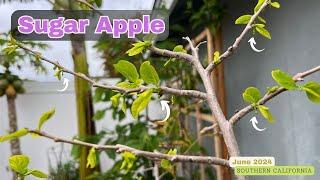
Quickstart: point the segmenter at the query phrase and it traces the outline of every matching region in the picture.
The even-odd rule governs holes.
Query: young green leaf
[[[126,112],[127,106],[126,101],[124,95],[122,99],[122,104],[121,109],[125,114]]]
[[[122,60],[121,60],[116,64],[114,64],[114,68],[121,74],[131,82],[135,83],[139,78],[139,75],[136,68],[133,64],[128,61]]]
[[[135,160],[136,162],[136,158],[135,154],[134,154],[130,152],[126,151],[120,155],[123,157],[123,161],[121,165],[120,169],[126,169],[124,170],[128,171],[133,167]]]
[[[258,20],[263,23],[266,24],[266,20],[263,18],[259,16],[258,15]]]
[[[272,73],[271,72],[273,78],[280,86],[285,88],[286,89],[290,90],[294,90],[298,88],[298,87],[295,82],[292,78],[291,76],[284,72],[278,69],[277,70],[273,70]]]
[[[28,130],[24,128],[22,129],[21,129],[13,133],[7,135],[1,136],[0,137],[0,142],[8,141],[14,139],[24,136],[28,134]]]
[[[40,131],[42,126],[43,126],[43,124],[51,118],[55,113],[55,109],[52,109],[42,114],[39,120],[38,125],[38,129],[36,129]]]
[[[153,44],[149,41],[147,41],[141,42],[143,41],[135,43],[134,43],[132,48],[130,49],[126,52],[129,56],[133,56],[139,54],[144,50]]]
[[[259,90],[257,88],[253,87],[248,87],[245,91],[242,96],[243,96],[244,101],[249,102],[247,103],[251,103],[253,104],[258,102],[261,98],[261,94]]]
[[[255,14],[259,9],[260,9],[262,5],[265,1],[266,0],[258,0],[258,2],[254,9]]]
[[[129,81],[123,81],[125,82],[121,82],[116,85],[118,87],[126,89],[133,89],[139,87],[140,84],[128,82]]]
[[[237,20],[236,18],[235,24],[248,24],[248,23],[250,20],[252,16],[253,15],[244,15],[240,16]]]
[[[145,61],[145,62],[141,64],[140,69],[140,75],[143,80],[147,83],[150,84],[159,85],[160,80],[158,75],[155,69],[150,63],[149,61]]]
[[[267,90],[267,94],[269,94],[273,93],[279,89],[281,87],[277,86],[272,86],[274,87],[268,87]]]
[[[264,28],[266,26],[263,24],[255,24],[252,26],[256,27],[259,27]]]
[[[27,174],[29,175],[30,174],[38,178],[44,178],[42,179],[48,178],[48,175],[38,170],[29,170],[29,172]]]
[[[97,160],[96,159],[96,155],[95,148],[92,147],[89,152],[88,156],[87,157],[87,164],[86,166],[90,168],[94,168],[96,165]]]
[[[214,54],[214,61],[213,59],[214,63],[215,64],[219,64],[220,62],[220,52],[219,51],[215,51]]]
[[[97,110],[94,115],[93,117],[94,118],[92,119],[97,121],[102,119],[105,115],[106,109],[102,110]]]
[[[27,156],[23,155],[14,155],[9,158],[9,165],[11,169],[21,175],[25,175],[28,171],[29,159]]]
[[[186,53],[188,52],[184,49],[183,45],[178,45],[174,47],[173,51],[176,52],[181,52]]]
[[[113,108],[114,107],[118,107],[119,105],[119,99],[121,96],[120,92],[119,94],[118,92],[117,94],[113,95],[110,99],[112,103]]]
[[[270,5],[275,8],[280,8],[280,3],[278,2],[271,2]]]
[[[269,108],[263,105],[258,105],[257,107],[263,117],[268,120],[269,123],[273,123],[274,121],[274,119],[272,115],[269,110]]]
[[[268,33],[268,29],[267,31],[264,27],[259,26],[255,26],[255,30],[260,34],[265,37],[269,39],[271,39],[271,36],[269,32]]]
[[[138,118],[140,112],[146,108],[148,104],[151,99],[153,91],[150,89],[148,90],[147,90],[140,94],[137,99],[135,99],[131,107],[131,112],[132,116],[136,119]]]
[[[184,49],[183,45],[178,45],[176,46],[175,46],[173,50],[175,52],[179,52],[186,53],[188,52]],[[164,65],[164,67],[168,66],[170,63],[175,61],[177,59],[175,58],[170,58]]]
[[[162,159],[160,164],[162,168],[168,171],[172,171],[173,167],[170,161],[166,159]],[[166,154],[171,155],[176,155],[177,153],[177,149],[170,149],[168,153]]]
[[[315,103],[320,103],[320,84],[315,82],[309,82],[307,83],[301,87],[303,91],[304,90],[305,91],[307,96],[309,100]]]

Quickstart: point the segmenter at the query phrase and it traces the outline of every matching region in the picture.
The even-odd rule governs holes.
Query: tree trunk
[[[223,62],[213,71],[217,71],[217,73],[214,73],[217,75],[216,90],[218,101],[223,112],[226,117],[227,112],[226,97],[225,87],[224,70],[224,66]],[[215,51],[219,51],[221,55],[222,52],[223,54],[223,48],[222,43],[223,45],[222,38],[222,34],[221,25],[217,30],[214,36],[214,47]],[[230,180],[232,179],[230,169],[225,167],[223,167],[223,180]],[[229,159],[229,157],[226,145],[225,144],[222,139],[222,146],[223,144],[222,151],[222,155],[224,159]]]
[[[9,133],[12,133],[17,131],[18,129],[17,121],[17,117],[15,103],[15,98],[17,97],[13,96],[7,95],[8,117],[9,119]],[[20,143],[19,139],[17,138],[12,140],[11,139],[10,144],[11,154],[13,155],[17,155],[21,154]],[[17,179],[17,175],[14,171],[13,173],[13,180],[15,180]]]
[[[206,28],[207,42],[207,53],[208,61],[211,62],[213,61],[213,54],[217,49],[214,48],[214,44],[212,34],[209,28]],[[215,133],[214,138],[214,144],[215,156],[220,158],[224,158],[223,155],[223,146],[224,142],[223,141],[223,137],[219,134],[221,133]],[[224,179],[224,167],[217,165],[216,167],[215,165],[216,172],[216,176],[217,180],[226,180],[228,179]],[[212,84],[215,86],[216,91],[217,91],[218,81],[218,73],[215,71],[213,71],[211,75]],[[219,132],[220,130],[218,126],[214,129],[215,132]],[[217,123],[215,119],[214,121]]]
[[[78,134],[80,138],[85,138],[88,136],[95,134],[95,130],[94,121],[92,121],[93,114],[93,110],[91,90],[90,85],[86,81],[79,78],[75,77],[75,86],[77,110]],[[74,71],[82,73],[88,76],[88,67],[86,54],[86,50],[84,41],[71,41],[72,47],[72,55],[74,63]],[[79,165],[80,163],[79,169],[80,179],[84,179],[93,172],[92,170],[86,167],[87,161],[87,156],[89,151],[89,147],[82,147],[79,160]]]

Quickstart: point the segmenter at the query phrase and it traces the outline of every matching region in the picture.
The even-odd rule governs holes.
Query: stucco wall
[[[292,0],[288,1],[280,0],[281,5],[281,9],[269,9],[263,14],[267,21],[267,29],[272,33],[272,40],[267,40],[258,35],[254,35],[257,42],[256,47],[260,49],[265,48],[264,52],[259,53],[253,52],[247,42],[253,34],[246,36],[236,53],[226,62],[225,67],[228,109],[229,116],[233,114],[235,110],[245,106],[241,95],[247,86],[254,86],[265,92],[266,87],[275,85],[271,77],[270,72],[274,69],[279,68],[293,75],[294,74],[320,64],[320,53],[319,46],[320,38],[319,34],[320,22],[320,1],[313,0],[307,1]],[[244,118],[235,126],[237,137],[242,155],[251,156],[275,156],[277,165],[314,165],[317,171],[320,169],[320,142],[318,138],[320,127],[320,105],[309,102],[303,93],[299,92],[289,92],[281,95],[267,104],[276,120],[275,124],[270,124],[260,116],[258,116],[259,124],[260,128],[266,127],[268,129],[263,132],[258,132],[253,129],[249,121],[255,114],[251,113]],[[251,13],[250,9],[253,9],[255,1],[249,0],[242,0],[240,1],[225,1],[227,5],[227,13],[223,25],[223,34],[225,46],[231,44],[239,34],[244,26],[234,25],[234,20],[241,15]],[[320,179],[320,175],[318,171],[314,177],[255,177],[251,178],[260,180],[269,179],[292,179],[296,180],[305,179]],[[320,72],[305,79],[320,82]]]

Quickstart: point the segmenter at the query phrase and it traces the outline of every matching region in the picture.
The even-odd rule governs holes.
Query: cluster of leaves
[[[254,29],[256,31],[263,36],[269,39],[271,39],[271,35],[267,29],[265,28],[266,24],[267,23],[265,19],[260,16],[258,16],[257,20],[259,21],[257,22],[253,22],[252,26]],[[268,1],[268,3],[271,7],[276,8],[280,8],[280,4],[277,2],[272,2],[269,0],[258,0],[258,2],[255,7],[254,9],[254,13],[257,13],[265,1]],[[249,23],[253,15],[246,14],[239,17],[235,22],[235,24],[245,24],[245,25]]]
[[[114,66],[115,69],[126,78],[126,80],[117,84],[118,87],[123,88],[128,90],[140,87],[144,83],[151,85],[155,88],[159,86],[160,80],[155,68],[151,65],[149,61],[145,61],[145,62],[141,64],[140,68],[139,73],[134,65],[128,61],[121,60],[116,64]],[[138,118],[140,112],[144,110],[147,106],[151,99],[152,95],[155,90],[151,88],[147,90],[137,95],[139,96],[134,100],[132,104],[131,109],[132,116],[136,119]],[[111,97],[112,104],[115,107],[119,106],[119,99],[122,98],[122,111],[125,112],[126,108],[125,95],[118,93]]]
[[[309,100],[315,103],[320,103],[320,84],[316,82],[311,81],[306,83],[302,85],[297,84],[297,82],[288,74],[278,69],[277,70],[273,70],[271,74],[274,80],[276,81],[278,85],[270,88],[268,88],[267,95],[275,92],[281,88],[281,87],[287,90],[297,90],[305,92]],[[243,99],[247,102],[251,103],[256,109],[258,109],[262,116],[267,119],[270,123],[274,122],[274,119],[271,114],[268,107],[264,105],[260,104],[261,103],[260,101],[262,98],[260,91],[257,88],[253,87],[248,87],[243,94]]]
[[[9,158],[9,164],[10,168],[18,174],[19,178],[23,180],[25,177],[31,175],[38,178],[48,178],[48,176],[44,173],[38,170],[34,169],[29,169],[28,167],[29,163],[29,159],[28,156],[24,155],[14,155]]]

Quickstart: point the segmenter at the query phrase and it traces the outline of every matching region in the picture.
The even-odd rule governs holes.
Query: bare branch
[[[88,82],[92,84],[94,86],[92,87],[97,87],[105,89],[112,90],[122,93],[127,94],[135,92],[142,92],[148,89],[151,89],[151,87],[141,86],[137,88],[131,89],[126,89],[111,85],[101,84],[82,73],[75,72],[62,66],[58,61],[54,61],[47,58],[41,55],[37,52],[32,50],[31,49],[20,44],[18,44],[18,46],[26,51],[27,51],[38,57],[42,60],[51,64],[61,69],[63,72],[71,74]],[[192,90],[183,90],[166,87],[159,87],[160,90],[166,93],[181,96],[187,96],[202,99],[206,99],[206,94],[200,91]]]
[[[194,38],[192,40],[193,45],[194,44],[198,44],[200,42],[204,39],[205,39],[206,35],[206,30],[204,30]],[[189,43],[187,44],[189,45],[186,45],[185,49],[188,51],[192,48],[191,47]]]
[[[152,47],[149,47],[149,50],[154,53],[162,56],[173,58],[184,60],[188,62],[192,62],[193,61],[193,57],[189,54],[180,52],[176,52],[164,49],[161,49],[154,46],[150,46]]]
[[[186,162],[197,163],[212,164],[225,166],[229,167],[229,163],[228,160],[223,159],[214,157],[206,156],[200,156],[178,155],[170,155],[157,152],[151,152],[139,150],[134,148],[119,144],[115,145],[106,145],[94,144],[85,142],[78,140],[71,140],[54,136],[46,133],[35,130],[29,130],[29,133],[33,133],[46,138],[54,140],[55,142],[59,142],[71,144],[84,146],[88,147],[92,147],[98,150],[114,150],[118,153],[121,153],[127,151],[139,156],[145,157],[151,159],[157,159],[159,160],[164,159],[168,160],[172,162]]]
[[[203,135],[208,133],[209,132],[214,130],[218,125],[219,124],[215,123],[213,125],[205,127],[200,130],[200,134]]]
[[[233,53],[238,47],[240,43],[247,33],[251,29],[254,22],[258,17],[259,15],[264,9],[268,5],[269,1],[270,0],[266,0],[262,5],[258,11],[253,15],[248,23],[245,27],[241,34],[237,37],[234,43],[229,47],[228,48],[219,58],[220,58],[220,62],[215,64],[214,62],[211,63],[207,66],[206,71],[211,72],[216,66],[222,62],[228,57],[233,54]]]
[[[229,121],[232,124],[234,124],[250,112],[254,110],[254,106],[252,105],[248,105],[248,106],[242,109],[232,116]],[[283,92],[287,91],[287,89],[283,88],[279,88],[278,90],[272,93],[268,94],[267,94],[256,104],[261,105],[263,105],[264,104],[275,97]],[[320,66],[318,66],[311,69],[301,73],[298,73],[292,78],[296,81],[301,81],[302,79],[303,78],[312,74],[316,72],[320,71]]]
[[[188,37],[183,37],[184,40],[188,41],[189,44],[192,52],[193,57],[196,57],[197,59],[198,53],[198,49],[196,46],[195,48],[190,38]]]

